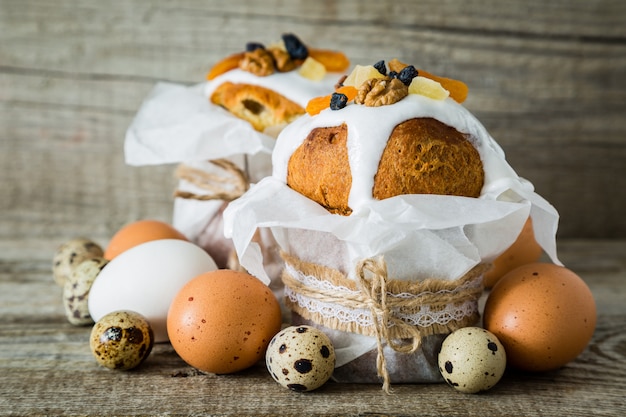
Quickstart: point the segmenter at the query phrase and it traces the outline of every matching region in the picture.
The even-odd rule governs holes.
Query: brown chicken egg
[[[193,279],[182,288],[171,303],[167,319],[167,329],[171,344],[180,357],[190,365],[204,372],[222,374],[233,373],[250,367],[264,357],[268,345],[273,336],[280,331],[282,322],[280,307],[276,298],[270,289],[255,277],[246,273],[229,270],[217,270],[202,274]]]
[[[596,323],[596,307],[593,295],[584,281],[572,271],[564,267],[547,263],[533,263],[516,268],[498,281],[487,298],[484,311],[484,327],[500,340],[507,353],[507,366],[528,371],[545,371],[557,369],[573,360],[585,349],[592,337]]]
[[[515,242],[499,256],[494,260],[492,268],[484,274],[483,283],[486,288],[490,288],[494,286],[498,280],[510,271],[522,265],[537,262],[540,258],[542,254],[542,249],[535,239],[533,230],[532,219],[529,217]]]
[[[185,236],[169,224],[156,220],[140,220],[128,224],[124,226],[115,233],[111,239],[104,253],[103,257],[110,261],[123,252],[142,243],[163,239],[173,239],[188,240]]]

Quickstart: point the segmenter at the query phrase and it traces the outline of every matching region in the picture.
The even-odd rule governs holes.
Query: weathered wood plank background
[[[0,0],[0,415],[276,415],[590,415],[624,415],[626,292],[626,271],[622,257],[626,235],[625,197],[626,175],[626,2],[619,0],[483,0],[472,2],[414,0],[279,1],[231,0],[227,2],[204,0],[150,1]],[[295,32],[310,45],[343,50],[356,65],[397,57],[444,76],[462,79],[471,89],[466,103],[503,147],[512,166],[561,212],[559,236],[563,246],[562,260],[588,282],[599,304],[599,327],[589,348],[578,360],[559,372],[540,375],[510,375],[488,396],[460,396],[444,385],[398,387],[394,396],[382,395],[378,386],[330,385],[310,396],[295,396],[273,383],[261,368],[230,378],[203,376],[173,378],[191,372],[166,346],[160,346],[141,371],[118,375],[97,368],[84,344],[89,331],[65,323],[58,289],[52,281],[49,268],[56,245],[72,237],[84,235],[104,244],[123,223],[142,218],[171,219],[174,166],[128,167],[123,162],[123,136],[140,104],[158,80],[192,84],[203,81],[205,73],[219,58],[242,49],[247,41],[272,42],[284,32]]]
[[[357,64],[398,57],[435,72],[464,80],[472,89],[465,105],[479,117],[505,150],[510,161],[561,213],[560,237],[626,237],[626,218],[623,213],[626,166],[626,5],[623,1],[485,1],[467,3],[432,1],[227,1],[125,2],[0,0],[0,143],[2,238],[30,236],[64,238],[87,230],[103,238],[127,221],[146,216],[169,219],[171,207],[172,166],[133,168],[123,165],[123,135],[143,99],[158,80],[197,84],[216,60],[242,48],[248,40],[273,41],[283,32],[292,31],[311,44],[343,50]]]

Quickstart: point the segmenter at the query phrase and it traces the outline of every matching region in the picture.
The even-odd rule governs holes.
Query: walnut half
[[[275,70],[274,56],[266,50],[262,48],[258,48],[251,52],[246,52],[239,63],[239,67],[243,70],[250,72],[255,75],[260,76],[267,76],[273,74]]]
[[[355,103],[360,104],[364,104],[365,106],[374,107],[393,104],[401,100],[408,95],[408,87],[397,78],[390,79],[386,78],[373,78],[367,80],[360,86],[355,99]]]

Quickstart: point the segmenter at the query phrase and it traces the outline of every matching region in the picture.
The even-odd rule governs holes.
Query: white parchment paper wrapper
[[[432,195],[403,195],[379,201],[374,200],[348,216],[331,214],[318,204],[294,191],[277,179],[268,177],[256,184],[242,197],[230,204],[224,214],[226,235],[232,237],[242,266],[265,282],[269,282],[259,247],[250,239],[258,228],[271,228],[281,249],[308,261],[335,268],[354,278],[354,266],[363,259],[384,255],[390,277],[397,279],[419,279],[430,277],[453,280],[459,278],[480,262],[489,262],[511,245],[518,235],[529,215],[533,217],[533,224],[537,240],[554,262],[558,263],[555,240],[558,218],[556,210],[533,190],[532,184],[521,179],[507,182],[511,188],[496,191],[497,187],[478,198]],[[333,338],[337,354],[337,366],[341,366],[374,348],[376,344],[375,338],[337,331]]]
[[[207,161],[217,159],[228,159],[249,175],[250,181],[257,181],[271,173],[271,154],[277,132],[259,133],[247,122],[234,116],[220,107],[210,103],[205,93],[206,83],[190,86],[162,82],[156,84],[140,107],[126,134],[125,143],[125,155],[126,163],[134,166],[183,163],[201,171],[220,175],[220,170]],[[194,242],[208,250],[221,266],[233,244],[224,238],[221,215],[226,203],[222,200],[200,200],[176,198],[174,202],[173,226]],[[177,189],[199,195],[210,195],[209,191],[184,180],[180,180]]]
[[[234,155],[243,154],[253,155],[259,153],[271,154],[275,141],[274,137],[254,130],[249,123],[232,115],[222,108],[211,103],[204,93],[205,83],[192,86],[161,82],[157,84],[145,99],[126,133],[125,144],[125,159],[127,164],[137,166],[226,158]]]
[[[206,91],[208,83],[187,86],[179,84],[160,82],[155,85],[140,107],[126,134],[125,143],[125,158],[127,164],[135,166],[182,163],[194,169],[220,176],[223,172],[208,160],[228,159],[248,175],[250,182],[257,182],[272,173],[271,154],[277,136],[283,126],[275,126],[259,133],[246,121],[240,119],[209,101]],[[222,213],[229,202],[219,199],[204,200],[178,197],[174,199],[172,225],[190,240],[206,250],[221,268],[229,266],[233,259],[234,249],[232,240],[224,236]],[[283,288],[280,278],[283,263],[278,256],[275,240],[269,229],[256,234],[255,239],[264,251],[265,259],[265,268],[272,280],[267,284],[281,301]],[[210,191],[181,178],[176,189],[200,196],[211,195]],[[250,75],[241,74],[244,78]]]

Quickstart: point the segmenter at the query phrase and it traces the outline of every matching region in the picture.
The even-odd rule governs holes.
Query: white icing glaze
[[[288,159],[304,140],[312,129],[322,127],[338,126],[344,123],[348,126],[348,154],[352,178],[352,186],[348,202],[354,213],[373,199],[372,193],[373,184],[379,161],[393,128],[403,121],[418,117],[428,117],[436,119],[467,135],[469,139],[479,152],[485,173],[485,181],[480,197],[496,198],[513,184],[521,185],[525,189],[532,191],[532,184],[520,178],[506,162],[503,151],[478,120],[465,108],[450,98],[443,100],[435,100],[416,94],[411,94],[402,100],[392,105],[372,107],[350,103],[344,109],[336,110],[325,109],[316,116],[305,115],[286,127],[278,137],[273,153],[273,177],[286,183]]]
[[[217,87],[227,81],[235,83],[242,83],[261,86],[272,90],[295,102],[304,108],[310,99],[317,96],[328,95],[341,76],[339,73],[327,73],[323,79],[319,81],[315,81],[302,76],[298,73],[298,69],[287,72],[279,72],[266,76],[261,77],[240,69],[235,69],[222,74],[205,84],[205,94],[208,98]]]

